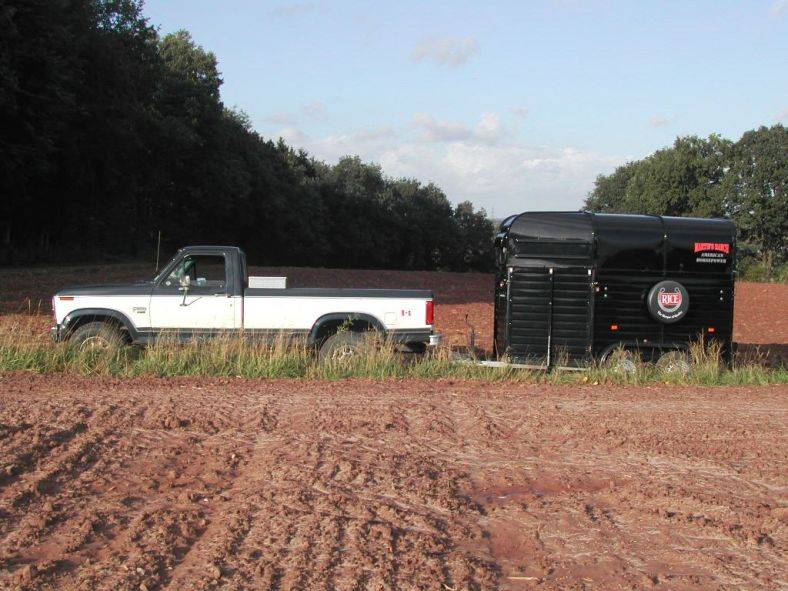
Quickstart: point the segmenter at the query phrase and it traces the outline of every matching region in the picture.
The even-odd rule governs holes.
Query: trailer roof
[[[653,231],[656,226],[661,226],[665,234],[670,234],[672,230],[683,231],[694,229],[704,234],[711,233],[735,237],[735,225],[731,220],[720,218],[702,218],[663,216],[634,214],[603,214],[581,211],[577,212],[525,212],[506,219],[500,230],[530,240],[553,240],[591,242],[594,235],[606,230],[617,228],[633,231],[640,229]]]

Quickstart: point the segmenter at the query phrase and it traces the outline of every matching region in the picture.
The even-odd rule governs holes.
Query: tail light
[[[426,325],[434,325],[434,301],[429,299],[426,303]]]

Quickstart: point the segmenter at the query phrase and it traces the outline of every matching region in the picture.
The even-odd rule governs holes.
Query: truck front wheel
[[[82,351],[115,349],[121,347],[124,343],[123,336],[115,326],[105,322],[95,321],[83,325],[74,330],[69,340],[73,344]]]
[[[348,331],[342,331],[335,334],[326,339],[320,348],[319,353],[319,359],[323,362],[338,362],[347,361],[359,356],[363,353],[368,346],[368,342],[363,333]]]

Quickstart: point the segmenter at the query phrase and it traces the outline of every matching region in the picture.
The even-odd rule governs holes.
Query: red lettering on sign
[[[695,242],[694,245],[694,251],[695,253],[703,251],[713,251],[722,252],[726,254],[730,253],[730,243],[707,243]]]
[[[680,306],[682,302],[682,296],[681,292],[675,291],[677,292],[660,292],[659,297],[659,302],[663,307],[668,308],[674,308]]]

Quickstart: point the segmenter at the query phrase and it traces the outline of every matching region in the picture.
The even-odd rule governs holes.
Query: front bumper
[[[59,342],[63,340],[65,335],[65,330],[60,325],[56,325],[50,328],[50,336],[54,342]]]

